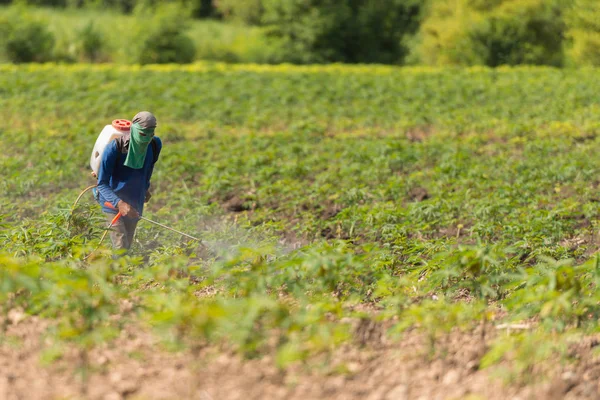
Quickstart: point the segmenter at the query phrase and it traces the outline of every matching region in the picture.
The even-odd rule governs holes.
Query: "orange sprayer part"
[[[122,216],[120,212],[119,211],[113,219],[111,223],[111,227],[114,226],[114,225],[121,217]],[[103,204],[106,206],[112,209],[117,209],[109,202],[107,201]]]
[[[116,214],[116,215],[111,222],[111,227],[115,225],[121,217],[122,216],[120,212]]]
[[[124,119],[117,119],[112,121],[112,127],[120,131],[126,132],[130,131],[131,125],[131,121]]]

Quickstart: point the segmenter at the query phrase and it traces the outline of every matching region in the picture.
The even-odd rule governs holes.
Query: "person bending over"
[[[131,132],[112,141],[104,150],[98,174],[98,184],[96,192],[96,197],[108,221],[112,221],[118,210],[122,216],[111,229],[110,237],[114,248],[127,250],[131,247],[135,231],[139,218],[143,211],[144,203],[151,199],[150,182],[154,167],[162,148],[162,142],[154,133],[157,123],[155,116],[151,112],[144,111],[136,114],[132,121]],[[104,203],[109,203],[113,208],[109,207]]]

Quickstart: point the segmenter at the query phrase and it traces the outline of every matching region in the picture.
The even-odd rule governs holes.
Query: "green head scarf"
[[[129,149],[124,164],[126,166],[135,169],[140,169],[143,167],[147,151],[148,146],[154,136],[154,133],[156,125],[156,118],[149,112],[140,112],[133,118],[130,134],[130,138]]]

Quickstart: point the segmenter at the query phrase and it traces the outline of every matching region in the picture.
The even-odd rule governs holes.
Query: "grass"
[[[0,294],[10,305],[54,320],[61,338],[87,349],[114,336],[122,328],[112,319],[122,298],[136,303],[128,318],[155,328],[167,340],[188,345],[227,343],[249,358],[272,353],[281,369],[353,340],[351,320],[358,318],[388,321],[394,333],[417,327],[428,337],[434,355],[441,337],[457,330],[470,331],[481,324],[528,324],[530,330],[498,338],[482,361],[482,367],[511,359],[516,370],[511,379],[531,379],[531,363],[552,363],[563,357],[570,339],[595,333],[599,311],[598,171],[599,89],[595,70],[564,71],[549,68],[445,69],[363,66],[265,66],[198,63],[190,66],[0,66],[0,116],[5,123],[0,134],[0,146],[11,151],[0,154],[1,244],[3,249]],[[113,118],[129,117],[144,108],[156,113],[164,149],[153,179],[154,194],[146,216],[205,239],[210,252],[158,228],[141,224],[132,256],[115,261],[98,256],[89,264],[81,259],[95,246],[102,230],[97,208],[90,200],[78,209],[73,226],[66,228],[68,209],[79,191],[90,184],[86,162],[97,133]],[[56,300],[56,293],[74,293],[68,305]],[[541,340],[539,352],[531,346]]]

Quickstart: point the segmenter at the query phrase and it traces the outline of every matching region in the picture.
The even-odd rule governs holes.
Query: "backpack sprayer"
[[[106,125],[98,137],[93,149],[90,160],[90,166],[92,170],[91,175],[95,178],[97,178],[102,157],[104,150],[111,141],[123,136],[130,131],[131,122],[123,119],[113,120],[111,125]],[[140,219],[148,222],[170,231],[177,233],[183,236],[196,241],[202,244],[202,240],[193,236],[147,218],[140,215]],[[98,245],[85,259],[89,258],[100,246],[111,228],[118,222],[122,215],[119,211],[112,220],[102,236]],[[83,190],[79,195],[73,205],[71,211],[69,218],[69,223],[76,206],[85,193],[97,187],[97,185],[92,185]],[[116,211],[114,206],[109,202],[105,202],[104,205]]]

